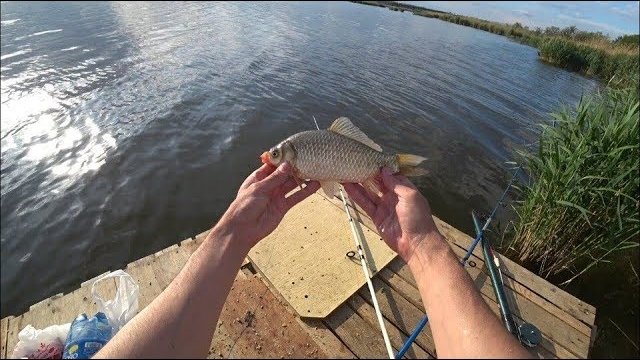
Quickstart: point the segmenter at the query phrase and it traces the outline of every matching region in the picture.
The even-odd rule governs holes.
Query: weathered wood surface
[[[267,281],[252,274],[252,264],[246,260],[236,279],[220,318],[208,357],[297,357],[310,358],[321,357],[342,358],[363,357],[386,358],[386,352],[367,286],[354,289],[355,293],[323,319],[299,318],[279,291]],[[507,295],[517,323],[530,322],[540,328],[544,342],[531,352],[541,358],[555,357],[566,358],[587,357],[592,337],[596,309],[501,256]],[[425,313],[417,285],[406,264],[396,257],[372,279],[393,348],[397,351]],[[91,314],[97,310],[91,296],[89,279],[78,289],[66,295],[59,294],[35,304],[24,315],[2,318],[0,330],[1,358],[11,356],[16,343],[18,332],[28,324],[43,328],[49,325],[69,322],[78,314],[84,312]],[[165,289],[206,236],[205,232],[197,236],[129,264],[126,269],[140,285],[140,308],[144,307]],[[466,267],[492,311],[498,313],[498,308],[481,253],[476,249],[471,259],[475,265]],[[462,256],[471,242],[469,237],[436,218],[436,223],[458,256]],[[428,325],[418,338],[406,358],[421,358],[437,356]],[[327,227],[327,221],[347,223],[340,203],[335,199],[327,199],[339,212],[332,212],[337,219],[329,219],[319,216],[312,225],[319,232]],[[359,213],[367,233],[375,239],[375,229],[368,218]],[[104,296],[111,296],[115,288],[115,282],[101,285]],[[339,235],[349,247],[353,241],[348,227]],[[304,215],[304,207],[296,207],[290,214],[314,222]],[[360,265],[354,262],[352,270],[362,279]],[[307,258],[307,262],[318,260]]]
[[[324,343],[319,343],[306,331],[307,325],[297,322],[296,317],[259,278],[239,272],[221,314],[208,356],[214,358],[226,357],[249,358],[271,357],[321,358],[333,355],[343,355],[339,357],[352,357],[352,353],[334,336],[323,334]],[[7,317],[2,320],[2,358],[10,357],[17,342],[17,333],[27,325],[31,324],[40,329],[50,325],[68,323],[80,313],[94,314],[97,308],[91,297],[91,279],[78,289],[68,294],[54,296],[32,306],[28,312],[17,317]],[[163,291],[183,267],[189,257],[205,237],[206,232],[193,239],[188,240],[138,260],[128,265],[126,271],[135,278],[140,288],[139,303],[140,309],[144,308]],[[107,281],[98,288],[105,298],[111,298],[115,293],[115,281]],[[324,348],[337,343],[341,345],[342,349],[331,348],[325,353]],[[321,332],[326,326],[316,330]]]

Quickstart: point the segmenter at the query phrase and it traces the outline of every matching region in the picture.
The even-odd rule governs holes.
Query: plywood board
[[[324,318],[357,291],[365,282],[359,260],[347,257],[347,252],[356,250],[354,240],[346,214],[320,195],[314,194],[291,210],[289,212],[275,231],[253,248],[249,255],[254,266],[291,306],[300,316],[318,318]],[[358,223],[366,243],[363,247],[373,275],[395,257],[395,253],[369,228]]]

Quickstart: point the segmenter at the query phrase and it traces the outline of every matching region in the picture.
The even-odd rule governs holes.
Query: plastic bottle
[[[104,313],[99,312],[93,317],[89,318],[84,313],[78,316],[72,323],[64,347],[63,359],[89,359],[101,349],[112,337],[112,327]]]

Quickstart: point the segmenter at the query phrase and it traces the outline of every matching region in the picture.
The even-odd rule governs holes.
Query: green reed
[[[603,93],[581,101],[575,109],[564,109],[554,114],[552,124],[543,125],[537,152],[519,152],[524,166],[531,179],[519,187],[521,200],[516,202],[514,206],[517,216],[514,222],[514,235],[508,243],[508,252],[522,261],[536,266],[539,274],[546,277],[559,274],[571,281],[600,262],[607,262],[618,253],[638,246],[640,230],[640,177],[639,170],[640,148],[638,87],[634,86],[627,89],[605,89]]]
[[[597,76],[605,81],[613,79],[621,86],[631,86],[640,65],[640,59],[637,49],[624,45],[614,45],[610,42],[596,40],[579,42],[559,37],[547,37],[540,41],[538,46],[540,58],[555,65],[591,75]]]

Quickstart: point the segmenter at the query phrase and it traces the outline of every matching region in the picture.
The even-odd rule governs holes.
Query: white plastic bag
[[[118,331],[130,320],[136,315],[138,308],[138,303],[139,287],[133,278],[128,274],[122,270],[118,270],[104,275],[98,278],[93,282],[91,291],[98,308],[98,312],[102,312],[106,315],[113,330],[113,335]],[[118,286],[115,297],[111,300],[105,300],[97,293],[96,285],[99,281],[115,278],[119,279]]]
[[[61,359],[63,353],[65,341],[70,328],[70,323],[62,325],[53,325],[41,330],[35,329],[32,325],[28,325],[18,333],[19,340],[13,352],[12,358],[17,359],[21,358],[38,359]]]

